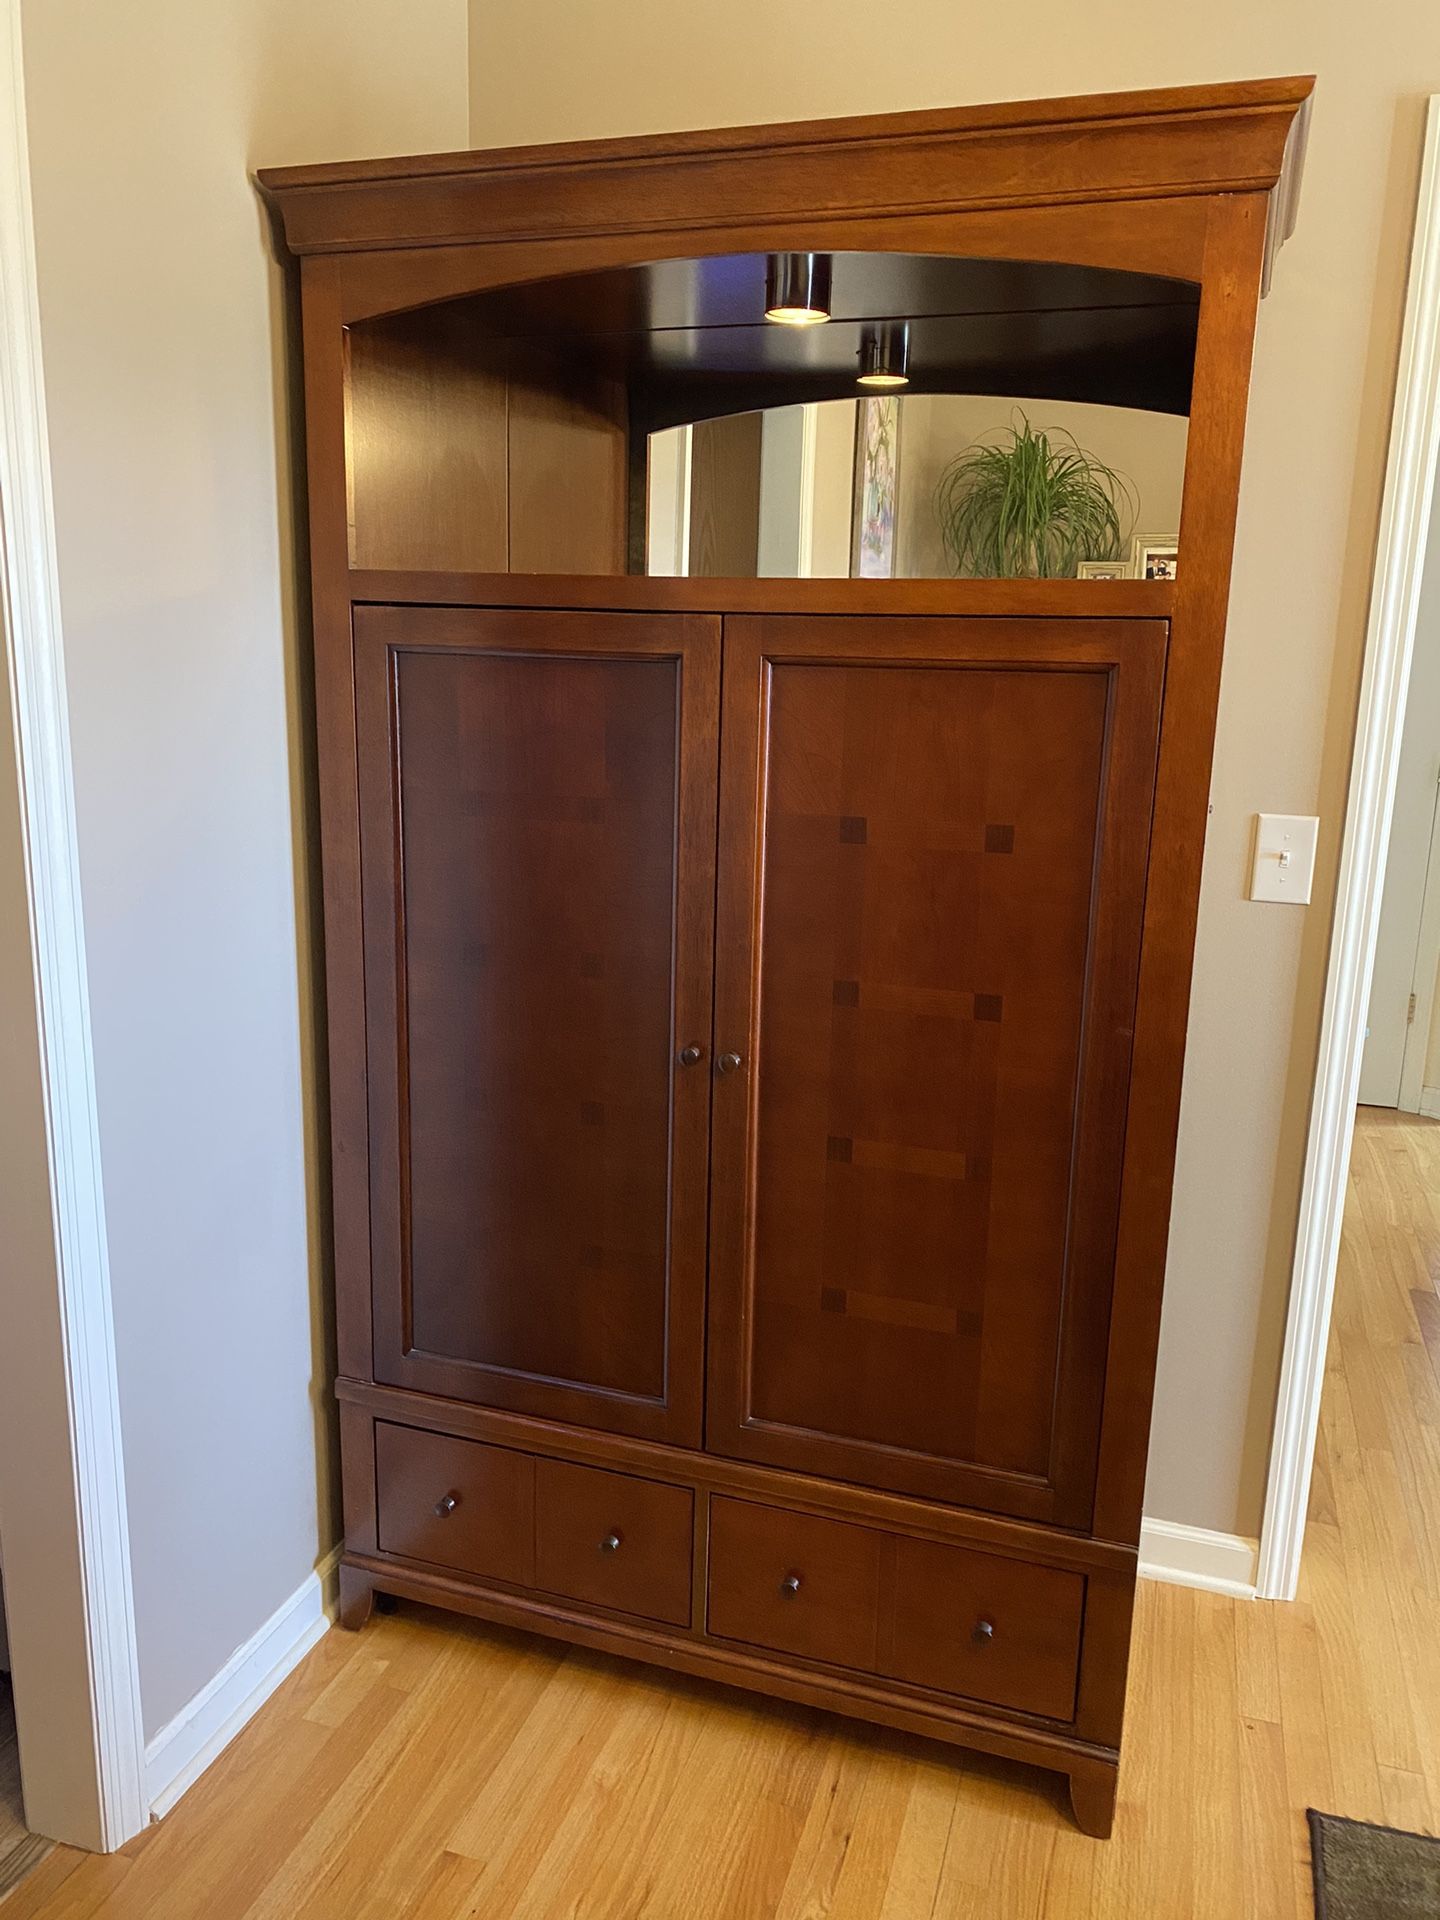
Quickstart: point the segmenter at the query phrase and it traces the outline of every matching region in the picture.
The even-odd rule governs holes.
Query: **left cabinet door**
[[[384,1383],[645,1437],[694,1444],[701,1435],[720,624],[711,618],[638,613],[358,607],[354,621],[365,972],[375,1376]]]

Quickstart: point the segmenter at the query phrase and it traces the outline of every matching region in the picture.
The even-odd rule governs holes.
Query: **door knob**
[[[453,1492],[447,1492],[436,1504],[434,1510],[436,1517],[447,1518],[455,1511],[459,1503],[459,1496]]]
[[[702,1050],[698,1045],[690,1044],[681,1049],[678,1055],[679,1064],[684,1067],[689,1067],[698,1063],[702,1056]]]
[[[800,1574],[790,1573],[783,1577],[780,1586],[781,1595],[787,1598],[794,1597],[799,1591],[802,1583]]]
[[[612,1553],[618,1551],[622,1544],[622,1537],[618,1532],[612,1531],[604,1536],[599,1544],[599,1551],[603,1553]]]
[[[722,1074],[728,1074],[738,1069],[742,1064],[742,1056],[735,1052],[727,1052],[720,1055],[717,1063],[719,1070]]]
[[[988,1644],[994,1639],[995,1630],[993,1622],[987,1618],[980,1618],[976,1623],[972,1631],[972,1641],[981,1646]]]

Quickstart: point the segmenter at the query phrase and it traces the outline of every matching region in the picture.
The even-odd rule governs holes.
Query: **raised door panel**
[[[355,623],[366,967],[375,1377],[389,1383],[653,1438],[694,1441],[700,1432],[709,1099],[706,1061],[681,1064],[686,1047],[704,1047],[710,1027],[718,634],[714,621],[680,616],[361,607]]]
[[[722,1453],[1077,1527],[1089,1517],[1103,1371],[1165,642],[1162,622],[774,618],[727,620],[715,1052],[742,1062],[715,1082],[708,1447]]]

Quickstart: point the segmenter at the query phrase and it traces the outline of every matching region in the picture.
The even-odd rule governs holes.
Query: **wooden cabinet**
[[[380,1422],[375,1429],[378,1540],[381,1550],[410,1561],[470,1574],[508,1586],[535,1589],[605,1609],[684,1626],[690,1618],[693,1496],[680,1487]]]
[[[1076,1527],[1087,1523],[1092,1496],[1166,636],[1160,623],[869,618],[727,619],[716,1036],[744,1062],[716,1083],[708,1444],[740,1457]]]
[[[694,617],[365,607],[355,621],[360,828],[365,917],[376,1379],[399,1385],[694,1445],[701,1425],[719,623]],[[703,1057],[682,1065],[692,1035]]]
[[[711,1634],[842,1667],[882,1675],[918,1688],[961,1695],[1066,1722],[1073,1717],[1085,1582],[1075,1573],[1021,1566],[1013,1560],[730,1499],[712,1502],[707,1627]]]
[[[1293,216],[1298,127],[1311,84],[1300,79],[483,154],[271,170],[260,181],[301,264],[344,1505],[343,1619],[362,1625],[376,1590],[1061,1770],[1084,1828],[1107,1833],[1114,1807],[1195,923],[1251,343],[1261,283]],[[1183,420],[1183,505],[1167,578],[1044,578],[1052,549],[1031,542],[1012,578],[905,577],[884,462],[928,457],[857,407],[857,372],[900,339],[913,400],[965,396],[1149,410]],[[773,288],[795,277],[776,244],[813,252],[814,326],[775,325]],[[817,475],[820,406],[847,407],[838,534]],[[838,549],[889,577],[818,577]]]

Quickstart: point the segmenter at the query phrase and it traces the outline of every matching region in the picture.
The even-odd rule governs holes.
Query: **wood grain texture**
[[[527,576],[370,569],[353,571],[347,584],[354,605],[385,604],[540,607],[727,614],[843,614],[1086,619],[1168,618],[1174,607],[1177,583],[1165,581],[996,580],[724,579],[667,577]]]
[[[527,1586],[535,1584],[536,1497],[534,1463],[527,1455],[382,1423],[376,1425],[378,1548],[383,1551],[496,1580]]]
[[[684,1626],[690,1622],[693,1498],[688,1489],[552,1460],[536,1461],[536,1585],[600,1607]]]
[[[1133,1576],[1136,1550],[1074,1532],[908,1497],[900,1494],[725,1458],[718,1454],[587,1429],[388,1386],[342,1379],[337,1385],[343,1423],[354,1421],[357,1501],[373,1493],[373,1466],[366,1480],[369,1446],[363,1423],[370,1418],[511,1447],[542,1457],[600,1463],[618,1471],[670,1478],[693,1487],[786,1504],[796,1510],[859,1519],[938,1540],[955,1540],[1030,1562],[1085,1571],[1103,1570],[1120,1579]],[[356,1551],[374,1552],[374,1541],[356,1535]]]
[[[627,397],[623,381],[589,371],[563,350],[532,343],[513,343],[509,356],[509,569],[516,573],[623,573],[627,561]]]
[[[1440,1831],[1440,1372],[1423,1333],[1440,1305],[1440,1124],[1362,1110],[1344,1236],[1301,1598],[1284,1607],[1141,1583],[1126,1753],[1113,1839],[1097,1846],[1062,1811],[1063,1784],[1031,1769],[625,1665],[606,1657],[408,1607],[357,1635],[329,1634],[171,1815],[109,1859],[58,1849],[5,1904],[5,1920],[154,1920],[457,1920],[457,1915],[715,1920],[940,1920],[951,1915],[1123,1920],[1311,1920],[1305,1805]]]
[[[295,171],[271,179],[297,245],[339,249],[303,261],[341,1357],[345,1388],[346,1614],[361,1617],[374,1584],[611,1650],[635,1647],[693,1673],[722,1671],[689,1630],[627,1627],[620,1613],[552,1605],[382,1550],[377,1537],[373,1418],[492,1443],[498,1422],[556,1421],[532,1456],[610,1472],[633,1471],[660,1441],[700,1441],[701,1196],[696,1180],[674,1186],[676,1243],[695,1248],[686,1282],[671,1293],[663,1403],[653,1394],[655,1315],[610,1341],[591,1330],[580,1380],[452,1355],[405,1374],[405,1290],[384,1280],[377,1368],[370,1242],[396,1275],[398,1107],[384,1087],[398,1026],[384,983],[395,958],[394,872],[361,876],[352,626],[411,619],[450,627],[463,654],[477,625],[553,630],[557,658],[575,650],[578,625],[676,626],[717,671],[717,615],[914,615],[917,628],[944,628],[955,615],[1064,620],[1070,648],[1103,650],[1123,617],[1170,621],[1166,716],[1160,738],[1156,823],[1167,850],[1146,892],[1113,1305],[1066,1286],[1050,1462],[1030,1522],[852,1486],[847,1494],[831,1475],[885,1480],[886,1438],[852,1433],[849,1461],[807,1450],[781,1466],[677,1456],[673,1478],[705,1505],[719,1492],[888,1529],[898,1502],[895,1536],[979,1547],[1087,1582],[1086,1618],[1073,1732],[1061,1734],[923,1696],[751,1655],[748,1684],[1070,1771],[1078,1817],[1097,1832],[1107,1824],[1120,1728],[1197,889],[1252,329],[1270,202],[1309,82],[1259,84],[482,156]],[[1080,583],[639,582],[350,569],[346,504],[344,327],[354,320],[450,295],[636,261],[789,245],[949,252],[1113,266],[1192,279],[1201,286],[1195,408],[1187,451],[1183,574],[1175,586]],[[1091,1123],[1124,1108],[1120,1000],[1103,1018],[1099,1068],[1083,1074],[1079,1139],[1103,1142],[1098,1160],[1071,1171],[1075,1189],[1098,1196],[1072,1251],[1087,1270],[1112,1234],[1114,1128]],[[967,1145],[858,1123],[835,1131],[868,1182],[956,1179]],[[681,889],[677,1033],[707,1011],[710,889]],[[889,1342],[896,1333],[896,1290],[857,1270],[831,1290],[835,1315]],[[974,1303],[920,1290],[904,1299],[906,1337],[957,1340]],[[965,983],[883,979],[836,970],[829,989],[902,996],[878,1018],[922,1018],[916,991],[954,995]],[[1131,979],[1133,874],[1104,934],[1096,921],[1092,970]],[[1032,1392],[1003,1442],[1008,1512],[1041,1441]],[[1396,1709],[1384,1763],[1394,1803],[1413,1797],[1417,1756]],[[677,1164],[706,1165],[704,1101],[682,1093]],[[1133,796],[1142,729],[1111,727],[1129,771],[1107,764],[1106,779]],[[1003,1024],[1004,989],[969,983],[971,1024]],[[952,1458],[923,1490],[946,1501],[978,1498]],[[373,710],[362,730],[368,781],[391,771]],[[463,1015],[471,957],[459,953],[439,997]],[[688,1575],[692,1614],[712,1576],[705,1528]],[[805,1813],[807,1860],[833,1846],[828,1817]],[[698,785],[680,831],[714,847]],[[718,1109],[744,1104],[748,1074],[714,1082]],[[506,1331],[488,1309],[451,1348]],[[453,1069],[437,1043],[428,1048],[431,1095]],[[448,1149],[444,1124],[431,1129],[427,1179]],[[955,1906],[965,1886],[941,1869],[935,1897]],[[609,1102],[584,1093],[582,1125],[602,1124]],[[1094,1494],[1094,1395],[1105,1389]],[[727,1148],[713,1166],[719,1182],[744,1170]],[[913,1445],[903,1456],[897,1487],[916,1488]],[[623,475],[624,447],[594,440]],[[713,719],[697,757],[716,763]],[[361,894],[374,909],[367,953]],[[457,910],[431,885],[434,912]],[[1077,1531],[1032,1524],[1049,1514]],[[534,1315],[530,1335],[557,1337]]]
[[[893,209],[881,215],[836,214],[767,220],[762,227],[723,218],[701,228],[575,235],[564,242],[565,270],[578,273],[676,257],[741,253],[758,247],[802,250],[819,245],[838,251],[899,250],[991,260],[1059,261],[1197,281],[1201,270],[1210,200],[1175,198],[940,212]],[[331,255],[342,316],[347,323],[386,314],[414,303],[461,297],[554,271],[553,252],[542,243],[497,241],[483,245],[415,247]]]
[[[698,1439],[708,1122],[707,1068],[679,1065],[677,1034],[706,1043],[709,1029],[717,649],[713,622],[605,614],[483,613],[369,609],[357,618],[360,780],[366,887],[368,1052],[379,1378],[657,1437]]]
[[[1161,625],[736,618],[727,622],[715,1049],[743,1059],[715,1092],[707,1446],[726,1454],[1077,1527],[1089,1516],[1165,637]]]
[[[351,557],[354,565],[373,568],[453,566],[500,571],[508,565],[508,420],[506,367],[501,343],[480,350],[473,335],[449,309],[418,316],[410,312],[347,331],[347,475]]]
[[[961,1550],[732,1500],[712,1500],[708,1628],[709,1634],[1067,1722],[1073,1715],[1085,1583],[1081,1578]]]
[[[346,330],[347,490],[351,561],[377,571],[450,567],[524,573],[623,572],[626,505],[627,401],[624,383],[536,343],[485,339],[463,310],[450,306],[378,319]]]
[[[263,169],[256,178],[282,219],[286,241],[294,253],[453,244],[460,240],[553,239],[605,229],[633,232],[686,223],[702,228],[719,220],[928,208],[935,210],[1272,190],[1281,177],[1291,123],[1314,83],[1308,78],[1055,100],[324,166]]]

